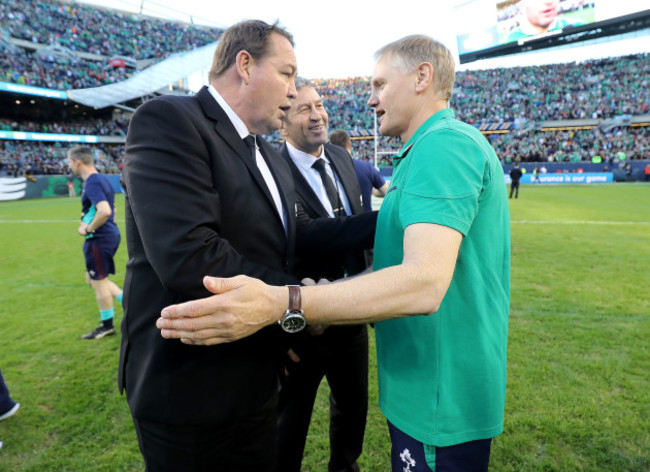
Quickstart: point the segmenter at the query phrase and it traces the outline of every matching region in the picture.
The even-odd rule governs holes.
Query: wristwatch
[[[282,318],[277,321],[284,331],[290,333],[296,333],[304,329],[307,323],[302,309],[301,308],[301,299],[300,286],[296,285],[287,285],[289,292],[289,305]]]

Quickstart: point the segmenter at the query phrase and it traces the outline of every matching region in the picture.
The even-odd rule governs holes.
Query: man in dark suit
[[[126,201],[126,236],[129,254],[126,273],[119,378],[119,387],[126,392],[147,471],[274,471],[278,378],[286,347],[281,328],[275,325],[246,340],[222,347],[204,348],[162,338],[155,324],[164,305],[210,295],[201,281],[206,274],[226,276],[246,273],[274,285],[300,284],[293,275],[294,247],[323,243],[332,235],[330,249],[336,252],[336,240],[346,241],[344,245],[371,244],[373,235],[357,236],[349,225],[345,236],[335,221],[330,232],[314,229],[312,224],[297,225],[293,177],[287,164],[267,142],[255,135],[267,134],[279,128],[296,94],[294,81],[297,68],[291,34],[277,26],[254,20],[238,23],[223,33],[209,74],[210,84],[193,97],[161,97],[143,104],[131,119],[127,141],[123,179]],[[302,314],[286,312],[301,321]]]
[[[520,181],[523,175],[519,162],[515,162],[514,166],[511,170],[509,174],[511,178],[511,184],[509,198],[511,199],[514,193],[516,198],[518,198],[520,183]]]
[[[309,325],[308,332],[311,336],[301,336],[292,341],[292,349],[287,364],[287,375],[283,382],[279,400],[278,441],[278,472],[299,472],[315,398],[323,375],[327,378],[330,389],[330,452],[329,471],[359,471],[356,461],[362,450],[368,402],[368,339],[366,326],[362,324],[324,328]],[[321,98],[312,83],[299,77],[296,81],[297,95],[280,131],[287,140],[281,150],[292,172],[298,196],[306,213],[312,218],[322,218],[363,213],[360,189],[351,157],[340,147],[328,144],[328,116]],[[299,278],[325,279],[334,280],[363,271],[366,267],[363,251],[335,254],[309,253],[297,258],[296,273]]]

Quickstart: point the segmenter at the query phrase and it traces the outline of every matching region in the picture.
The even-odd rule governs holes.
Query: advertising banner
[[[56,176],[0,177],[0,202],[27,199],[43,198],[63,196],[72,196],[77,197],[81,195],[82,187],[83,183],[81,177],[76,177],[61,175]],[[120,175],[106,175],[116,193],[123,193],[119,184]]]
[[[600,173],[563,173],[541,174],[536,175],[528,174],[523,175],[520,181],[521,184],[578,184],[601,183],[609,183],[613,182],[613,173],[609,172],[604,172]],[[510,175],[504,174],[505,182],[508,186],[511,182]]]

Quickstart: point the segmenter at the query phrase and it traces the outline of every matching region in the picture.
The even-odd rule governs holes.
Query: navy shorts
[[[487,472],[489,463],[491,439],[478,440],[445,447],[438,447],[420,442],[406,434],[388,422],[389,431],[392,443],[391,452],[391,463],[393,472]]]
[[[105,278],[110,274],[115,274],[115,268],[113,258],[120,244],[120,237],[118,233],[118,236],[106,238],[94,238],[86,239],[83,246],[83,250],[86,264],[86,269],[91,279],[96,280],[101,280]]]

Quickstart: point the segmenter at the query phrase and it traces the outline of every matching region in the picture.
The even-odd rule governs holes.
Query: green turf
[[[513,256],[512,265],[512,303],[509,344],[509,374],[504,434],[493,443],[492,471],[650,471],[650,296],[650,186],[641,183],[573,186],[522,186],[519,200],[511,200]],[[23,405],[17,415],[0,424],[0,471],[135,471],[144,469],[125,399],[115,389],[120,336],[94,341],[80,341],[79,336],[98,325],[99,317],[91,288],[84,284],[84,267],[81,252],[82,238],[75,233],[81,205],[77,199],[60,198],[0,203],[0,335],[0,366],[14,398]],[[370,407],[364,452],[359,462],[364,471],[389,471],[389,443],[385,422],[377,407],[374,351],[371,347]],[[328,450],[327,387],[321,386],[307,444],[304,471],[327,471]],[[123,280],[126,251],[124,243],[117,254],[117,282]],[[123,210],[117,216],[123,230]],[[123,315],[119,307],[116,311],[118,322]],[[124,208],[121,196],[116,206]]]

